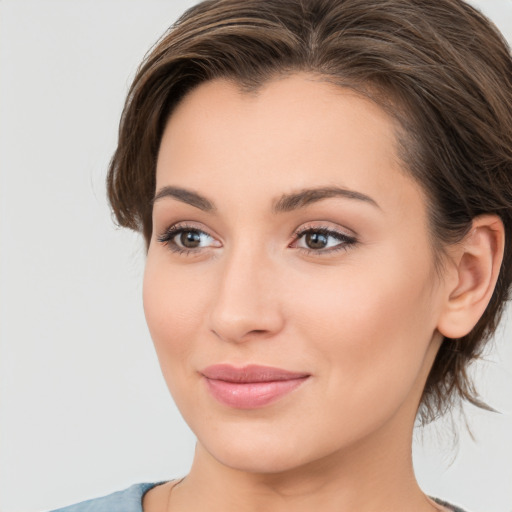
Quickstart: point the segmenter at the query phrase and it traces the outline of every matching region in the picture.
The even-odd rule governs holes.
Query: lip
[[[255,409],[273,403],[302,385],[311,375],[303,372],[293,372],[279,368],[257,365],[249,365],[239,368],[226,364],[220,364],[207,367],[200,372],[204,377],[208,391],[219,402],[230,407],[242,409]]]

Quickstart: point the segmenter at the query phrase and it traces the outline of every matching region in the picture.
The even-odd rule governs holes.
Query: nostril
[[[255,338],[263,337],[270,334],[273,331],[265,329],[259,329],[249,330],[245,332],[235,332],[228,329],[218,331],[212,328],[211,331],[218,339],[225,341],[230,341],[243,342],[248,341]]]

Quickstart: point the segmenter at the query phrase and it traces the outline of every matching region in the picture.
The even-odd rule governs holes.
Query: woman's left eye
[[[197,228],[187,227],[172,226],[161,235],[158,237],[158,241],[168,246],[172,251],[180,253],[187,253],[209,247],[216,247],[220,246],[220,243],[207,233]]]
[[[296,240],[293,242],[292,247],[297,248],[304,249],[310,252],[330,252],[347,248],[356,243],[356,239],[341,232],[325,228],[309,228],[296,233]]]

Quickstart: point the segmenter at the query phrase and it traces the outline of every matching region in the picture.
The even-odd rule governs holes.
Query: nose
[[[272,337],[283,328],[284,320],[279,301],[279,277],[270,260],[260,253],[253,252],[250,248],[234,251],[224,257],[222,262],[223,268],[219,275],[219,280],[210,315],[210,329],[221,339],[228,342],[244,342],[254,339],[263,339]]]

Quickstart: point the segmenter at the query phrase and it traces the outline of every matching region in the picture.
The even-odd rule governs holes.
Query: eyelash
[[[354,237],[327,227],[316,227],[310,226],[299,230],[294,233],[294,239],[287,247],[293,247],[292,244],[298,243],[301,238],[309,234],[318,234],[336,239],[339,243],[333,247],[326,249],[315,249],[300,247],[296,248],[307,254],[321,255],[332,254],[341,251],[345,251],[357,244],[357,239]],[[197,254],[202,248],[188,248],[180,247],[174,240],[177,236],[187,232],[193,232],[213,238],[213,237],[206,232],[194,226],[178,224],[168,227],[162,234],[157,237],[157,241],[167,246],[173,252],[178,254],[187,255]]]

